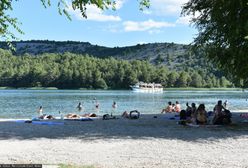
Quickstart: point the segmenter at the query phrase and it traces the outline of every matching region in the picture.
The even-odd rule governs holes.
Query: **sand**
[[[204,167],[223,167],[227,168],[240,167],[248,167],[248,161],[247,157],[248,149],[248,123],[235,123],[229,126],[223,126],[193,127],[177,125],[175,120],[166,120],[163,115],[158,115],[158,118],[153,118],[153,115],[142,115],[140,119],[136,120],[123,119],[111,120],[78,121],[62,121],[65,125],[40,125],[25,123],[18,123],[11,121],[0,121],[0,163],[19,163],[23,164],[31,163],[49,165],[65,164],[82,165],[91,165],[96,168],[150,168],[181,167],[185,168]]]

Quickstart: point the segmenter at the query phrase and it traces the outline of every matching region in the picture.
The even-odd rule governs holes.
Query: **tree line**
[[[131,87],[129,86],[139,81],[160,83],[165,87],[234,87],[234,85],[223,76],[214,74],[205,69],[198,69],[188,68],[182,71],[176,71],[170,70],[164,65],[157,66],[153,65],[147,61],[137,60],[131,61],[114,59],[113,57],[103,59],[94,57],[87,55],[74,54],[70,53],[58,54],[51,53],[34,56],[27,54],[20,56],[15,56],[9,51],[0,49],[0,86],[17,87],[56,87],[60,89],[86,88],[91,89],[126,89]]]

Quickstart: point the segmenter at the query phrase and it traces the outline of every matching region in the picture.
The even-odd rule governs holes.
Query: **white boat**
[[[134,92],[140,92],[151,93],[155,93],[159,92],[162,93],[163,91],[163,86],[161,84],[151,83],[137,82],[139,83],[137,83],[134,85],[130,86]]]

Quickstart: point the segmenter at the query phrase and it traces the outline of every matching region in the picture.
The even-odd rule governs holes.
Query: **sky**
[[[197,31],[193,26],[189,24],[189,17],[180,17],[181,7],[188,0],[151,0],[151,7],[142,11],[139,10],[139,4],[137,0],[116,0],[116,11],[110,10],[102,11],[92,5],[87,6],[87,19],[82,17],[79,11],[74,11],[71,6],[69,0],[67,10],[71,17],[71,21],[64,15],[59,15],[57,7],[57,1],[53,0],[51,2],[51,7],[44,8],[40,0],[28,0],[24,1],[13,1],[13,9],[10,13],[11,16],[16,17],[21,24],[19,27],[26,33],[23,35],[16,33],[14,34],[21,40],[38,40],[73,41],[90,42],[91,44],[110,47],[117,47],[128,46],[147,43],[162,42],[172,42],[182,44],[190,44],[197,35]]]

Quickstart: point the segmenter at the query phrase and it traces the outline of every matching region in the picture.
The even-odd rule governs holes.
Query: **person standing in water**
[[[82,112],[83,111],[83,107],[80,101],[77,107],[78,111],[78,112]]]
[[[226,99],[223,104],[223,107],[226,109],[228,109],[228,101]]]
[[[117,104],[114,100],[112,106],[112,108],[111,117],[113,112],[114,113],[115,113],[117,108]]]
[[[112,105],[112,108],[115,109],[117,108],[117,103],[114,101]]]
[[[96,98],[93,99],[94,107],[96,112],[99,112],[100,105]]]
[[[41,105],[38,110],[37,109],[37,113],[39,114],[39,117],[43,116],[43,107]]]

